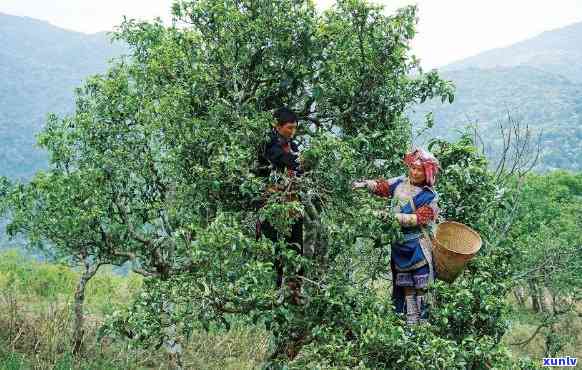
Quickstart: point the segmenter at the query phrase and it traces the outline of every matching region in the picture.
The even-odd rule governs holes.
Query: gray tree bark
[[[543,289],[541,289],[537,282],[533,280],[529,280],[528,282],[532,303],[532,307],[535,312],[545,312],[547,311],[543,293]]]
[[[514,290],[513,292],[517,302],[520,307],[525,307],[526,296],[525,295],[525,291],[524,287],[521,286],[517,286]]]
[[[165,297],[164,296],[162,304],[162,310],[161,317],[163,341],[163,346],[168,356],[170,369],[178,370],[183,369],[182,354],[182,348],[179,337],[177,326],[172,317],[174,313],[174,304]]]
[[[84,323],[85,319],[83,305],[84,307],[86,285],[89,281],[97,272],[101,264],[99,263],[92,263],[85,254],[82,258],[84,266],[84,271],[77,285],[75,293],[74,311],[75,317],[73,332],[73,341],[72,345],[74,354],[77,355],[83,353],[84,341]]]

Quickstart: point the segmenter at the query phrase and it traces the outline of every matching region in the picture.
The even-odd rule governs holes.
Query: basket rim
[[[438,246],[444,249],[460,255],[473,255],[477,253],[481,248],[483,243],[480,234],[468,226],[462,223],[454,221],[444,221],[438,224],[437,223],[437,228],[434,234],[434,240]],[[465,253],[449,249],[437,241],[436,237],[438,231],[438,227],[443,224],[451,224],[462,227],[474,235],[478,238],[478,246],[474,251],[469,253]]]

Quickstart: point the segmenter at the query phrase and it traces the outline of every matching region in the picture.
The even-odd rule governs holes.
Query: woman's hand
[[[353,190],[363,188],[367,186],[366,181],[355,181],[353,182],[352,183],[352,188]]]
[[[352,188],[353,190],[363,188],[367,188],[371,191],[373,191],[376,185],[376,181],[372,180],[364,180],[360,181],[354,181],[352,184]]]
[[[392,215],[390,211],[386,210],[375,210],[374,212],[373,210],[373,215],[378,218],[382,221],[384,222],[388,222],[391,219]]]

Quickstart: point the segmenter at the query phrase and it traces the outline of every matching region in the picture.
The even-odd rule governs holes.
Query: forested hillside
[[[455,101],[451,104],[434,101],[417,108],[413,116],[416,121],[421,121],[426,113],[434,112],[435,127],[427,133],[427,137],[437,136],[452,138],[458,135],[458,130],[466,125],[477,125],[489,153],[493,156],[499,154],[501,143],[499,124],[508,125],[508,115],[530,128],[535,135],[541,135],[541,155],[538,169],[542,170],[559,168],[563,169],[578,170],[582,169],[582,85],[561,75],[551,73],[526,65],[511,67],[495,67],[487,69],[469,68],[444,72],[443,78],[453,81],[456,87]]]
[[[549,73],[560,75],[573,81],[582,83],[582,48],[582,23],[577,23],[555,30],[549,30],[535,37],[504,48],[493,49],[451,64],[444,68],[444,70],[459,70],[473,67],[485,69],[497,67],[510,67],[524,65],[531,66]]]
[[[429,131],[427,137],[436,135],[451,138],[458,136],[457,130],[464,125],[476,124],[481,131],[485,146],[491,156],[497,156],[501,148],[501,136],[498,129],[499,124],[508,125],[508,114],[524,126],[528,125],[534,135],[541,135],[541,155],[537,170],[562,169],[578,170],[582,168],[582,66],[579,62],[582,57],[582,22],[559,29],[545,32],[540,35],[505,48],[491,50],[446,66],[442,70],[443,77],[453,81],[456,86],[456,99],[452,105],[432,102],[417,109],[414,120],[420,122],[428,111],[434,112],[435,128]]]
[[[506,48],[493,50],[444,67],[442,76],[453,81],[457,88],[455,102],[451,105],[434,102],[421,107],[413,118],[419,122],[428,111],[434,111],[435,126],[429,135],[453,138],[457,130],[470,123],[478,123],[484,129],[486,144],[494,148],[500,139],[494,128],[496,123],[504,121],[508,112],[539,132],[543,131],[543,151],[539,169],[580,169],[582,165],[581,129],[582,115],[582,68],[578,62],[581,52],[579,46],[582,42],[582,24],[577,24],[558,30],[550,31],[531,39]],[[34,135],[40,128],[49,112],[61,113],[73,111],[73,92],[88,75],[104,71],[108,60],[124,52],[120,45],[111,45],[106,34],[87,35],[60,29],[42,21],[0,14],[0,76],[3,82],[0,86],[0,152],[1,174],[14,178],[28,178],[38,169],[46,167],[46,155],[34,147]]]
[[[46,154],[35,148],[35,134],[39,131],[49,112],[61,113],[72,112],[74,105],[74,91],[88,75],[104,71],[109,59],[122,53],[124,48],[110,44],[109,37],[104,33],[89,35],[60,29],[45,22],[23,17],[0,14],[0,112],[0,174],[15,178],[29,178],[36,170],[46,167]]]

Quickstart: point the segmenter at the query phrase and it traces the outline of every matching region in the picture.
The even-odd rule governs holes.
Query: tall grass
[[[120,276],[106,270],[97,274],[88,284],[86,298],[86,332],[85,350],[82,357],[73,356],[70,351],[72,324],[72,301],[74,289],[80,274],[67,266],[32,261],[15,251],[0,253],[0,369],[167,369],[165,356],[161,351],[140,349],[133,346],[131,342],[107,337],[99,341],[97,332],[107,314],[124,307],[141,286],[142,278],[137,275]],[[183,362],[188,369],[251,369],[261,366],[269,344],[268,335],[261,329],[239,326],[227,333],[195,333],[185,345]]]

